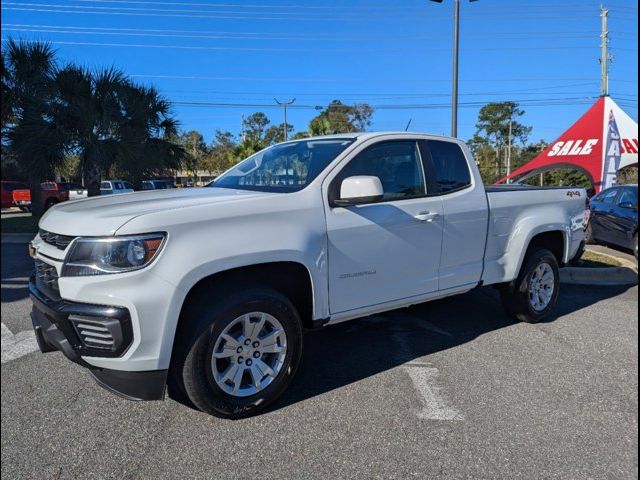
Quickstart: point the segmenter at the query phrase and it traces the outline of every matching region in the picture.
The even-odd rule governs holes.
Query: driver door
[[[401,140],[380,142],[366,148],[349,161],[331,182],[328,196],[339,199],[340,185],[345,178],[360,175],[377,176],[383,185],[384,195],[382,199],[373,203],[346,207],[327,207],[326,218],[327,223],[330,312],[334,314],[422,295],[438,290],[439,272],[443,232],[443,205],[440,197],[428,197],[424,171],[416,141]]]

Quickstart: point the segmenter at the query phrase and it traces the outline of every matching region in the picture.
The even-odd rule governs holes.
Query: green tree
[[[170,168],[176,168],[182,160],[184,151],[171,140],[177,130],[175,121],[170,115],[168,102],[159,96],[155,89],[134,84],[119,70],[107,69],[92,73],[84,69],[71,65],[59,71],[56,77],[56,94],[53,111],[53,119],[70,140],[69,150],[78,156],[81,174],[91,196],[99,194],[99,183],[106,174],[115,170],[138,187],[145,176],[161,173]]]
[[[185,152],[185,158],[183,164],[184,167],[190,177],[197,177],[198,170],[205,169],[207,168],[203,168],[208,151],[203,135],[196,131],[192,130],[181,135],[180,142]]]
[[[3,53],[2,92],[3,110],[2,114],[3,138],[20,168],[28,177],[30,185],[33,215],[38,216],[42,213],[40,181],[51,178],[56,167],[62,163],[66,153],[67,137],[53,119],[51,108],[55,92],[55,77],[56,73],[55,52],[49,44],[43,43],[17,42],[10,39],[4,43]]]
[[[268,127],[265,131],[264,136],[264,140],[267,145],[271,145],[285,141],[284,132],[285,124],[281,123],[280,125],[272,125]],[[290,137],[290,135],[293,131],[293,127],[291,124],[287,124],[287,136]]]
[[[505,102],[496,102],[488,103],[480,109],[475,134],[468,143],[476,159],[485,183],[493,183],[506,173],[506,161],[507,155],[506,148],[509,143],[509,135],[511,135],[512,151],[512,171],[516,168],[519,152],[525,147],[532,128],[524,125],[518,120],[526,113],[514,102],[509,101]]]
[[[238,146],[232,133],[227,131],[216,130],[214,139],[204,163],[204,169],[213,175],[219,175],[237,163],[240,159],[237,153]]]
[[[309,124],[309,133],[312,135],[325,135],[341,133],[347,133],[363,131],[372,124],[373,108],[367,104],[361,104],[347,105],[338,100],[333,100],[322,112],[311,120]]]
[[[182,146],[173,141],[177,134],[179,124],[171,114],[170,103],[160,95],[155,88],[137,85],[128,81],[120,94],[120,103],[122,115],[118,123],[118,135],[120,139],[116,159],[116,165],[136,187],[140,187],[142,180],[146,178],[166,174],[173,170],[181,168],[185,158],[185,151]]]

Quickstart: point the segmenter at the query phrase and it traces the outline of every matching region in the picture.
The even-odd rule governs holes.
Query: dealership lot
[[[265,414],[236,422],[212,418],[173,401],[135,404],[111,395],[95,385],[84,370],[55,353],[44,355],[33,351],[25,285],[31,267],[24,244],[2,244],[2,478],[214,478],[218,477],[369,478],[432,477],[529,478],[637,478],[637,309],[638,287],[562,287],[557,320],[539,325],[516,324],[505,316],[494,291],[490,289],[307,333],[303,366],[290,390]]]

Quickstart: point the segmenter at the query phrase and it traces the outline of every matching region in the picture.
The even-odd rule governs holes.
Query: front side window
[[[430,186],[431,193],[435,193],[444,194],[463,189],[470,186],[472,183],[471,176],[467,160],[462,150],[459,145],[455,143],[435,140],[426,140],[420,142],[420,150],[427,169],[433,177],[431,180],[434,184]]]
[[[407,199],[426,195],[426,186],[421,162],[416,143],[412,141],[390,141],[373,145],[362,151],[347,164],[332,183],[331,188],[331,197],[339,198],[340,185],[344,179],[353,176],[377,176],[382,183],[384,194],[382,201]]]
[[[613,204],[618,193],[618,189],[612,189],[604,193],[601,201],[604,203],[609,204]]]
[[[276,145],[257,153],[243,161],[208,185],[212,187],[259,191],[288,193],[298,191],[304,188],[316,178],[330,163],[352,143],[354,139],[328,139],[326,140],[304,140]]]

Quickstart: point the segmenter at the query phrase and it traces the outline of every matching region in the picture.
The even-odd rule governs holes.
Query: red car
[[[69,189],[57,182],[49,181],[41,183],[41,200],[45,210],[58,203],[64,201],[69,200]],[[29,187],[24,189],[17,189],[13,191],[13,199],[14,205],[19,207],[24,210],[31,210],[31,199]]]
[[[29,187],[26,183],[13,181],[2,181],[0,186],[1,196],[1,208],[9,208],[14,207],[13,194],[14,190],[24,189],[28,189]]]

